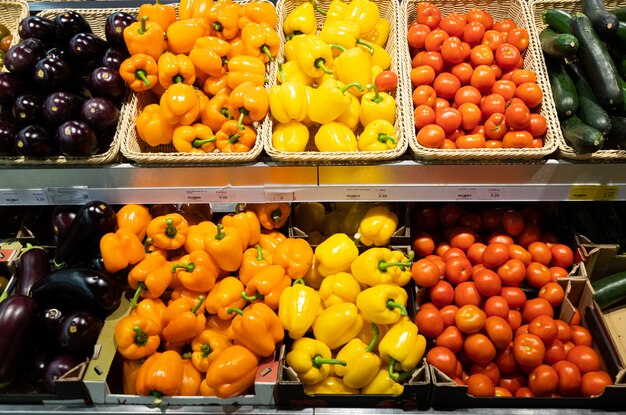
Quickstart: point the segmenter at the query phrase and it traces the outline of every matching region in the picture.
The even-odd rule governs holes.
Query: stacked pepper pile
[[[306,150],[309,140],[309,128],[319,126],[314,138],[316,149],[321,152],[383,151],[395,148],[398,141],[394,127],[396,102],[391,93],[397,87],[397,76],[389,70],[392,58],[384,48],[388,39],[390,22],[381,17],[376,3],[369,0],[352,0],[349,4],[339,0],[333,0],[326,12],[310,2],[303,3],[291,12],[284,21],[283,30],[288,40],[284,46],[284,63],[279,65],[278,85],[271,88],[269,102],[272,115],[277,122],[272,135],[272,144],[277,150],[289,152],[301,152]],[[315,10],[327,17],[318,34]],[[357,139],[355,132],[363,127]]]
[[[124,30],[124,38],[132,56],[121,65],[120,72],[132,90],[139,92],[150,90],[160,96],[159,103],[146,106],[136,120],[137,133],[141,140],[152,146],[172,144],[177,151],[197,153],[224,152],[247,152],[255,145],[257,134],[253,123],[262,121],[267,113],[269,104],[265,81],[266,63],[273,61],[280,47],[280,41],[275,29],[277,18],[274,6],[270,2],[256,1],[242,5],[231,0],[208,1],[204,0],[181,1],[178,20],[174,7],[158,4],[154,5],[142,5],[139,11],[140,21]]]

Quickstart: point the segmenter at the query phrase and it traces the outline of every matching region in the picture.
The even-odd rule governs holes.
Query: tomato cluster
[[[418,232],[412,246],[419,257],[411,269],[413,280],[428,294],[415,317],[419,332],[432,341],[426,360],[460,385],[468,385],[468,393],[477,396],[589,396],[601,394],[606,386],[612,384],[611,376],[600,370],[600,358],[592,347],[592,336],[581,324],[578,311],[569,323],[556,318],[554,310],[565,299],[565,292],[558,280],[566,276],[573,263],[573,252],[567,245],[560,243],[554,234],[543,231],[542,212],[534,207],[520,209],[494,208],[478,212],[466,211],[458,205],[450,203],[439,208],[428,206],[419,208],[415,215]]]
[[[546,119],[537,112],[543,96],[534,72],[523,68],[524,62],[523,53],[529,44],[529,33],[510,19],[504,19],[494,23],[492,16],[485,10],[471,7],[466,14],[451,13],[442,18],[438,7],[429,3],[419,3],[416,20],[409,25],[407,36],[412,58],[411,80],[413,87],[414,121],[418,143],[424,147],[445,149],[494,148],[543,148],[543,136],[547,129]]]

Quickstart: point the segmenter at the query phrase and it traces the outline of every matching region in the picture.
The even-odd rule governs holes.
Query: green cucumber
[[[614,14],[620,21],[626,21],[626,7],[621,7],[616,9],[610,10],[610,13]]]
[[[606,45],[610,55],[612,58],[617,69],[619,76],[622,77],[626,76],[626,54],[622,51],[623,47],[615,42],[607,42]],[[626,46],[626,41],[623,45]]]
[[[542,18],[544,23],[545,23],[558,33],[571,33],[570,28],[570,24],[572,16],[567,12],[561,9],[546,9],[542,14]]]
[[[564,69],[563,65],[559,61],[553,65],[548,65],[548,70],[549,80],[555,105],[559,118],[568,118],[577,112],[579,106],[579,102],[574,81],[571,78]]]
[[[618,28],[616,31],[614,37],[621,43],[619,43],[622,47],[622,49],[624,49],[626,45],[625,46],[626,40],[626,22],[621,22],[621,20],[618,24]]]
[[[583,13],[588,17],[591,22],[593,27],[598,34],[603,37],[613,34],[617,30],[619,21],[615,15],[607,11],[603,0],[582,0]]]
[[[609,115],[598,102],[591,86],[585,78],[580,78],[575,81],[575,83],[579,101],[579,106],[577,114],[582,122],[599,131],[605,136],[611,129],[611,124]]]
[[[594,80],[594,90],[595,94],[603,108],[609,110],[621,108],[624,103],[624,97],[620,86],[616,68],[606,48],[596,34],[588,17],[581,13],[577,13],[573,16],[571,26],[573,35],[577,36],[579,43],[579,47],[577,55],[588,77]]]
[[[566,202],[559,205],[560,211],[563,215],[566,221],[577,233],[582,235],[589,239],[592,243],[601,244],[606,242],[606,238],[595,216],[591,214],[588,202]]]
[[[622,271],[593,281],[591,282],[593,289],[594,287],[595,294],[594,298],[600,309],[605,309],[610,306],[617,303],[626,298],[626,271]]]
[[[549,56],[557,58],[565,58],[573,56],[579,48],[579,42],[577,38],[571,34],[567,33],[558,33],[550,27],[547,27],[539,33],[539,38],[542,50]]]
[[[612,116],[611,121],[612,127],[610,132],[606,138],[611,142],[613,146],[616,146],[622,150],[626,149],[626,117],[622,116]],[[626,246],[623,247],[626,249]]]
[[[564,138],[567,144],[573,148],[575,152],[579,154],[586,153],[591,153],[601,149],[604,143],[604,137],[601,132],[583,123],[578,117],[575,115],[561,123],[561,127]]]

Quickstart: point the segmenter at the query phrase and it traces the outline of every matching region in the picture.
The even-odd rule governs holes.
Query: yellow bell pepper
[[[386,333],[390,327],[387,325],[377,325],[377,329],[378,329],[376,333],[372,330],[371,325],[364,324],[361,330],[357,336],[363,343],[368,344],[374,339],[374,335],[378,332],[378,337],[373,350],[378,354],[378,346],[382,338]],[[408,319],[408,315],[407,317],[402,317],[402,319]]]
[[[296,227],[306,234],[316,230],[320,232],[325,214],[325,206],[318,202],[303,202],[296,205],[293,218],[295,227]]]
[[[292,120],[285,123],[279,123],[275,125],[272,134],[272,144],[274,148],[280,151],[291,152],[301,152],[305,151],[309,141],[309,130],[303,123],[295,120]]]
[[[339,303],[356,303],[357,296],[361,293],[361,289],[357,280],[350,274],[345,271],[325,277],[322,282],[319,289],[319,293],[325,307],[327,308]]]
[[[345,385],[341,378],[334,376],[330,375],[322,381],[312,385],[304,385],[304,392],[309,395],[319,395],[330,394],[334,395],[341,394],[358,394],[360,390],[353,388],[349,387]]]
[[[382,47],[376,44],[363,42],[367,44],[362,44],[358,45],[358,47],[369,53],[370,51],[374,51],[371,55],[371,61],[373,66],[379,66],[382,70],[386,70],[390,68],[391,64],[391,57],[387,51]]]
[[[321,341],[305,337],[301,337],[293,342],[291,350],[286,356],[286,364],[296,372],[301,383],[305,385],[312,385],[322,381],[329,375],[329,369],[328,365],[345,365],[346,362],[331,358],[332,356],[331,351],[328,346]]]
[[[398,223],[398,216],[390,209],[388,205],[383,204],[373,206],[367,210],[361,221],[358,229],[359,237],[357,237],[362,244],[368,246],[381,246],[388,245],[391,237],[396,231]]]
[[[311,327],[318,314],[322,309],[320,295],[312,288],[305,285],[303,280],[297,279],[293,284],[282,292],[279,303],[278,315],[284,327],[288,332],[290,338],[295,339],[301,338]]]
[[[330,348],[334,350],[342,346],[354,338],[360,332],[363,325],[363,320],[356,305],[349,303],[341,303],[332,306],[322,311],[318,316],[313,325],[313,331],[315,338],[323,342]]]
[[[299,65],[297,61],[297,52],[298,46],[300,42],[306,35],[296,35],[286,41],[283,47],[283,52],[284,56],[287,61],[291,61],[296,63]]]
[[[304,2],[288,14],[283,24],[283,30],[286,35],[314,34],[317,29],[315,11],[312,4],[308,2]]]
[[[205,19],[199,18],[190,18],[192,19],[178,20],[169,25],[166,31],[168,49],[175,54],[183,54],[187,55],[192,50],[197,39],[210,35],[210,28]]]
[[[356,304],[364,320],[377,324],[392,324],[397,322],[403,316],[408,316],[406,306],[408,295],[404,289],[394,284],[380,284],[364,290],[357,297]]]
[[[360,124],[360,100],[354,95],[350,94],[350,104],[344,111],[335,121],[344,125],[354,132],[356,131]],[[357,143],[357,149],[361,145]]]
[[[390,22],[386,19],[381,17],[377,22],[373,30],[367,34],[364,38],[364,40],[371,42],[382,47],[384,47],[387,42],[390,31]]]
[[[221,223],[216,226],[217,233],[206,235],[205,242],[205,246],[207,250],[215,259],[222,270],[233,272],[239,268],[243,259],[243,251],[241,239],[236,228],[232,227],[225,227]]]
[[[175,83],[183,83],[189,85],[193,85],[196,78],[196,73],[194,63],[188,56],[181,54],[176,55],[170,52],[165,52],[158,58],[158,80],[162,88],[166,89]]]
[[[283,73],[284,77],[284,81],[279,73],[277,77],[278,83],[289,82],[293,81],[301,84],[305,86],[309,86],[313,85],[314,78],[305,73],[300,66],[297,61],[293,60],[294,61],[288,61],[282,64]]]
[[[175,129],[173,135],[172,142],[176,150],[180,152],[193,153],[210,153],[214,151],[216,147],[215,144],[216,139],[215,136],[210,128],[203,124],[197,123],[190,126],[180,126]]]
[[[373,380],[367,385],[361,389],[361,394],[392,395],[396,396],[401,395],[404,391],[404,385],[398,383],[391,378],[387,369],[382,367],[377,373]]]
[[[368,345],[357,338],[353,339],[344,346],[337,354],[337,359],[347,362],[346,366],[338,366],[334,368],[336,374],[342,378],[343,382],[346,386],[359,389],[368,385],[374,379],[381,364],[381,359],[376,354],[372,352],[378,340],[379,334],[377,324],[371,323],[371,329],[374,333],[374,337]]]
[[[313,255],[311,266],[308,273],[303,277],[303,281],[307,284],[306,285],[315,289],[319,289],[321,284],[325,277],[320,274],[318,268],[318,261],[315,255]]]
[[[171,124],[191,125],[200,117],[200,99],[198,91],[193,86],[179,83],[170,86],[161,97],[160,101],[161,111],[164,118]]]
[[[339,56],[342,52],[342,50],[350,49],[363,42],[359,37],[360,31],[358,24],[355,22],[344,20],[326,20],[320,32],[320,37],[329,44],[333,45],[333,52],[334,56]]]
[[[342,231],[351,236],[354,236],[357,232],[361,221],[369,209],[373,204],[368,202],[352,203],[344,214],[341,223],[341,227]]]
[[[234,215],[227,215],[222,218],[221,222],[226,227],[232,227],[236,228],[242,243],[242,248],[244,251],[250,246],[256,245],[259,241],[261,230],[260,222],[255,212],[244,208],[245,204],[237,204],[235,210],[236,211]]]
[[[377,4],[369,0],[352,0],[348,5],[343,16],[346,20],[358,23],[361,37],[365,36],[374,29],[380,18],[379,10]]]
[[[406,285],[411,278],[410,269],[412,265],[413,256],[411,255],[407,258],[400,250],[391,250],[387,248],[371,248],[359,255],[351,264],[351,273],[360,284],[371,286],[382,284],[394,283],[400,286]]]
[[[389,94],[385,92],[379,92],[377,87],[373,84],[369,84],[367,88],[373,90],[363,95],[361,99],[360,116],[361,124],[365,127],[370,123],[376,120],[381,119],[385,120],[394,125],[396,114],[396,103],[394,98]]]
[[[318,262],[318,270],[321,276],[325,276],[350,271],[351,264],[359,255],[358,248],[352,239],[343,233],[338,233],[331,236],[315,248],[314,254]]]
[[[391,378],[395,381],[406,379],[411,377],[414,370],[422,358],[426,347],[426,341],[423,335],[418,334],[418,329],[416,325],[409,321],[401,321],[391,327],[382,339],[379,345],[380,356],[384,363],[388,365],[388,371]],[[404,373],[397,373],[401,369]]]
[[[308,111],[309,118],[314,122],[322,124],[330,123],[342,114],[351,104],[350,93],[346,94],[347,90],[353,87],[362,90],[362,85],[355,83],[345,85],[337,80],[328,79],[316,88],[310,99]]]
[[[326,16],[326,22],[340,20],[344,19],[348,4],[340,0],[333,0],[330,4],[327,10],[324,10],[319,7],[316,0],[313,0],[313,5],[316,11],[325,16]]]
[[[397,144],[397,140],[395,128],[389,121],[380,119],[381,120],[375,120],[368,124],[359,136],[358,143],[358,149],[361,151],[384,151],[396,148]]]
[[[338,122],[328,122],[320,127],[314,138],[315,145],[320,152],[352,152],[357,151],[358,146],[356,137],[351,129],[347,126]]]
[[[269,94],[269,105],[272,116],[280,123],[286,123],[292,120],[302,121],[308,116],[308,104],[305,85],[295,81],[285,81],[284,74],[281,63],[279,65],[279,72],[283,80],[281,85],[276,85],[271,88]]]
[[[323,41],[321,37],[315,34],[303,35],[297,44],[296,53],[296,59],[305,73],[314,78],[317,78],[325,73],[332,74],[333,57],[331,48],[327,43]]]
[[[266,249],[261,248],[260,244],[256,244],[255,246],[244,251],[242,262],[238,274],[239,280],[246,286],[250,280],[264,268],[272,264],[272,254]]]

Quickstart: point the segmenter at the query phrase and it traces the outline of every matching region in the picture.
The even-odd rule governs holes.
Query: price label
[[[31,196],[33,203],[38,204],[46,204],[48,199],[44,191],[34,191],[32,193],[31,191]]]
[[[221,189],[223,190],[219,190],[215,191],[214,196],[211,201],[219,202],[223,202],[225,203],[230,202],[234,200],[233,193],[231,190]]]
[[[265,199],[266,201],[277,202],[287,202],[294,201],[295,199],[295,193],[293,192],[282,192],[270,191],[266,191],[265,194]]]
[[[503,189],[499,187],[491,187],[486,189],[486,193],[485,195],[487,200],[501,200],[502,198],[502,191]]]
[[[355,200],[368,199],[372,198],[372,189],[368,188],[347,188],[345,192],[345,196],[346,200]]]
[[[608,201],[616,199],[619,188],[617,185],[573,185],[570,191],[569,200],[585,200]]]
[[[22,200],[18,192],[2,192],[0,195],[0,199],[3,203],[4,204],[9,204],[7,205],[16,204],[14,205],[22,204]]]
[[[381,200],[390,200],[390,196],[388,190],[389,189],[380,188],[379,189],[375,189],[375,191],[376,199]]]
[[[480,199],[477,197],[478,189],[479,188],[471,187],[461,187],[456,189],[455,196],[455,200],[475,200]]]
[[[89,197],[88,188],[85,186],[76,186],[72,187],[47,187],[46,190],[48,201],[52,204],[83,204],[89,201]]]
[[[203,203],[210,202],[210,195],[209,191],[203,190],[187,190],[185,195],[187,203]]]

